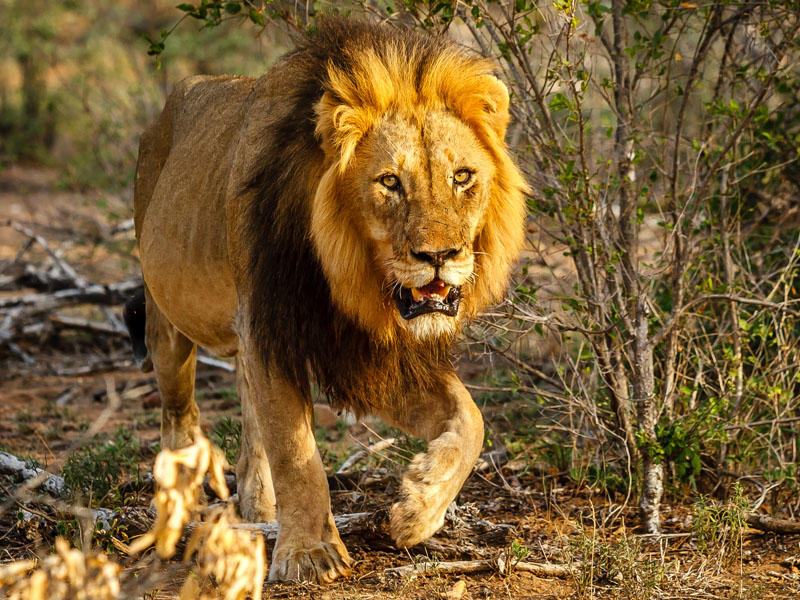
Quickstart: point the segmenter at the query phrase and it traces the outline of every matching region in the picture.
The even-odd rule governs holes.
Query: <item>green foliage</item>
[[[628,486],[625,478],[617,472],[613,467],[605,465],[589,465],[585,467],[577,467],[569,470],[570,478],[577,484],[584,484],[603,493],[618,493],[623,494],[627,491]]]
[[[92,506],[112,506],[124,504],[125,499],[119,494],[118,485],[125,479],[138,475],[138,463],[142,458],[139,443],[132,432],[121,426],[111,438],[96,437],[88,443],[67,456],[62,471],[62,476],[74,495],[87,497]]]
[[[135,167],[139,136],[162,109],[166,94],[183,77],[196,73],[260,75],[270,57],[279,54],[286,46],[278,35],[269,35],[269,45],[251,35],[229,35],[229,31],[183,27],[172,34],[168,48],[164,48],[157,63],[147,56],[148,36],[158,41],[160,29],[168,30],[176,23],[172,15],[173,4],[164,0],[147,3],[125,0],[109,3],[81,0],[47,5],[40,0],[3,0],[4,27],[0,42],[4,80],[0,85],[0,165],[21,161],[35,162],[58,168],[64,187],[109,189],[116,192],[130,185]]]
[[[524,560],[530,553],[530,551],[520,540],[514,539],[511,543],[510,548],[511,552],[511,556],[518,561]]]
[[[565,440],[560,439],[560,436],[556,436],[556,441],[546,441],[539,447],[538,454],[543,461],[551,465],[560,472],[568,472],[572,464],[572,446],[567,444]]]
[[[640,430],[636,432],[636,438],[637,450],[643,455],[647,456],[656,464],[660,463],[663,461],[665,453],[663,448],[657,439],[651,437],[645,432]]]
[[[660,445],[663,450],[663,455],[673,466],[678,480],[688,482],[693,485],[701,470],[701,439],[698,431],[704,431],[703,427],[688,428],[684,421],[677,421],[658,428],[657,433]]]
[[[236,465],[241,448],[242,438],[242,423],[239,419],[235,419],[228,416],[223,416],[216,420],[211,429],[210,434],[210,438],[212,442],[222,449],[229,464]]]
[[[692,522],[692,533],[699,552],[709,554],[715,554],[726,566],[741,557],[744,532],[746,528],[746,516],[751,510],[750,504],[743,492],[741,485],[737,483],[733,486],[731,495],[725,504],[720,504],[707,496],[702,495],[694,502]]]
[[[645,600],[656,597],[657,588],[664,577],[665,569],[661,561],[645,553],[640,538],[625,535],[613,540],[599,537],[595,528],[588,530],[581,526],[576,536],[569,540],[567,554],[574,566],[572,577],[578,598],[587,599],[599,597],[596,592],[596,586],[606,584],[616,592],[612,597],[630,600]]]

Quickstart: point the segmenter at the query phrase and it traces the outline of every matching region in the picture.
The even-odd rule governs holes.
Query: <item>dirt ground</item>
[[[691,505],[673,502],[664,507],[664,537],[657,539],[636,536],[635,501],[575,484],[566,473],[513,460],[500,467],[484,469],[469,478],[458,500],[462,513],[506,527],[502,534],[461,538],[449,527],[430,544],[403,552],[391,546],[389,538],[349,536],[344,539],[356,563],[352,577],[327,587],[266,584],[266,598],[453,598],[774,598],[800,598],[797,558],[800,554],[800,536],[777,536],[746,529],[737,557],[699,549],[691,533]],[[64,330],[43,340],[33,337],[20,346],[28,361],[0,349],[0,449],[37,462],[48,471],[59,473],[68,453],[86,443],[86,431],[106,410],[112,388],[122,400],[99,430],[107,436],[123,427],[133,432],[145,452],[139,469],[147,472],[159,443],[159,400],[151,374],[137,372],[125,339]],[[0,172],[0,275],[4,274],[26,242],[26,236],[5,224],[10,220],[35,230],[87,280],[104,283],[120,281],[136,274],[131,232],[113,233],[113,226],[127,217],[126,199],[99,194],[66,192],[58,188],[57,175],[45,170],[14,167]],[[411,445],[404,440],[367,463],[359,477],[332,486],[334,514],[386,510],[392,503]],[[442,563],[468,559],[495,559],[504,552],[517,553],[527,561],[570,565],[576,574],[563,578],[544,578],[511,569],[507,574],[496,569],[458,575],[392,576],[383,570],[428,558]],[[319,407],[317,438],[330,471],[366,443],[388,434],[378,422],[354,423]],[[233,374],[216,367],[199,366],[197,392],[204,428],[208,431],[221,415],[238,416]],[[53,540],[47,535],[33,537],[25,533],[14,509],[6,504],[0,519],[0,558],[3,562],[41,552]],[[107,318],[95,307],[76,307],[62,313],[87,318]],[[24,255],[25,260],[45,266],[50,258],[34,245]],[[174,598],[180,582],[175,580],[147,598]],[[617,576],[603,571],[600,550],[613,553]],[[136,502],[146,508],[153,492],[143,489]],[[484,406],[489,423],[495,416],[493,404]],[[637,540],[636,553],[630,554],[628,540]],[[22,293],[0,290],[0,299]]]

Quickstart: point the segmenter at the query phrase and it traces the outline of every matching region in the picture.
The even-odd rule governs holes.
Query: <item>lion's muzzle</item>
[[[421,288],[397,286],[392,296],[402,318],[409,320],[425,314],[437,312],[452,317],[457,316],[461,295],[461,287],[449,285],[437,278]]]

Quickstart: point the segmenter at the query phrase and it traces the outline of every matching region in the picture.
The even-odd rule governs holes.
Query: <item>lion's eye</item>
[[[382,176],[379,180],[382,185],[388,189],[393,191],[398,189],[400,186],[400,181],[398,177],[391,174],[387,174]]]
[[[454,181],[457,185],[464,185],[470,182],[472,178],[473,173],[468,169],[460,169],[454,173],[453,177]]]

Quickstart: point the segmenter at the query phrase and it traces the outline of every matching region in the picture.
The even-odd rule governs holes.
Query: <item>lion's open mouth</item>
[[[408,288],[398,285],[393,295],[394,300],[401,316],[405,319],[409,320],[428,313],[438,312],[452,317],[457,315],[461,296],[461,291],[460,287],[448,285],[439,279],[434,279],[433,281],[421,288]]]

